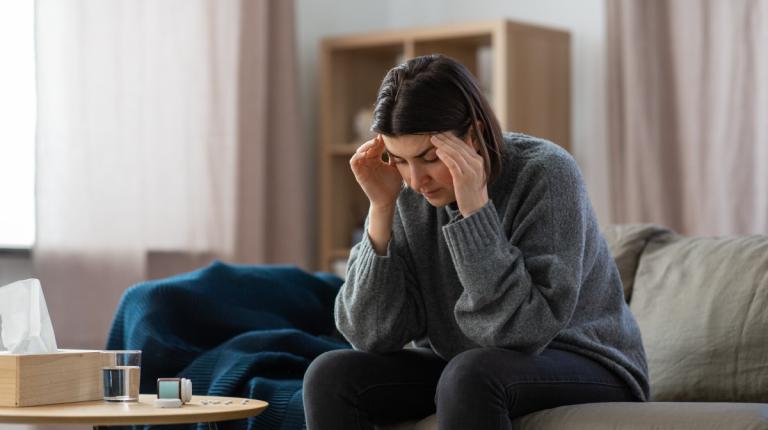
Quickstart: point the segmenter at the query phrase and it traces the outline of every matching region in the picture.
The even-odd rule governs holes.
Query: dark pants
[[[386,354],[375,354],[351,350],[337,350],[322,354],[311,364],[304,378],[304,403],[308,430],[372,429],[374,424],[381,425],[422,418],[437,412],[439,429],[511,429],[511,420],[535,411],[571,404],[618,401],[636,401],[625,382],[599,363],[580,355],[562,350],[548,349],[539,355],[533,356],[498,348],[482,348],[465,351],[446,363],[429,349],[413,348]]]

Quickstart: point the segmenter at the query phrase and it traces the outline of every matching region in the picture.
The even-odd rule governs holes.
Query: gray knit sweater
[[[335,313],[337,327],[354,348],[374,352],[396,351],[412,340],[426,340],[437,355],[447,360],[466,350],[481,347],[503,347],[535,355],[548,347],[572,351],[600,361],[627,382],[639,400],[648,400],[649,391],[646,360],[639,329],[624,300],[620,276],[597,223],[577,164],[566,151],[547,141],[520,134],[504,134],[505,149],[500,177],[489,188],[490,203],[469,217],[464,219],[454,205],[435,209],[421,195],[408,189],[401,192],[397,202],[392,235],[385,257],[377,255],[367,235],[351,251],[346,280],[336,300]]]

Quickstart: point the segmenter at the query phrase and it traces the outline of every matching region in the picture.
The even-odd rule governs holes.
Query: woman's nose
[[[412,166],[410,173],[410,185],[413,190],[418,191],[420,190],[422,184],[426,183],[428,176],[421,168],[416,166]]]

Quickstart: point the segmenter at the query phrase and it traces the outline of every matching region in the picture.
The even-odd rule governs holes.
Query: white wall
[[[302,105],[307,132],[307,145],[309,153],[314,155],[318,142],[317,116],[318,44],[323,36],[470,21],[494,19],[502,17],[561,28],[570,31],[572,40],[572,123],[573,153],[583,171],[589,192],[601,223],[611,222],[608,181],[608,159],[605,131],[606,125],[605,88],[605,11],[604,0],[475,0],[470,2],[459,0],[422,0],[415,2],[408,0],[371,1],[367,0],[296,0],[296,9]],[[314,180],[309,186],[316,188]]]
[[[32,262],[29,254],[25,253],[0,251],[0,286],[2,286],[16,281],[33,277],[33,271]]]

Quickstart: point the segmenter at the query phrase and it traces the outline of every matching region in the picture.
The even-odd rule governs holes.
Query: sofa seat
[[[647,430],[653,429],[696,430],[768,430],[768,403],[682,402],[657,402],[637,403],[617,402],[615,403],[597,403],[566,406],[545,410],[527,415],[513,422],[513,429],[520,430]],[[437,430],[437,423],[434,415],[415,423],[403,423],[394,427],[383,427],[382,430]]]
[[[635,430],[660,429],[693,430],[768,429],[768,404],[760,403],[670,402],[626,403],[600,403],[566,406],[542,411],[528,415],[516,421],[515,429],[526,429],[612,430]]]

